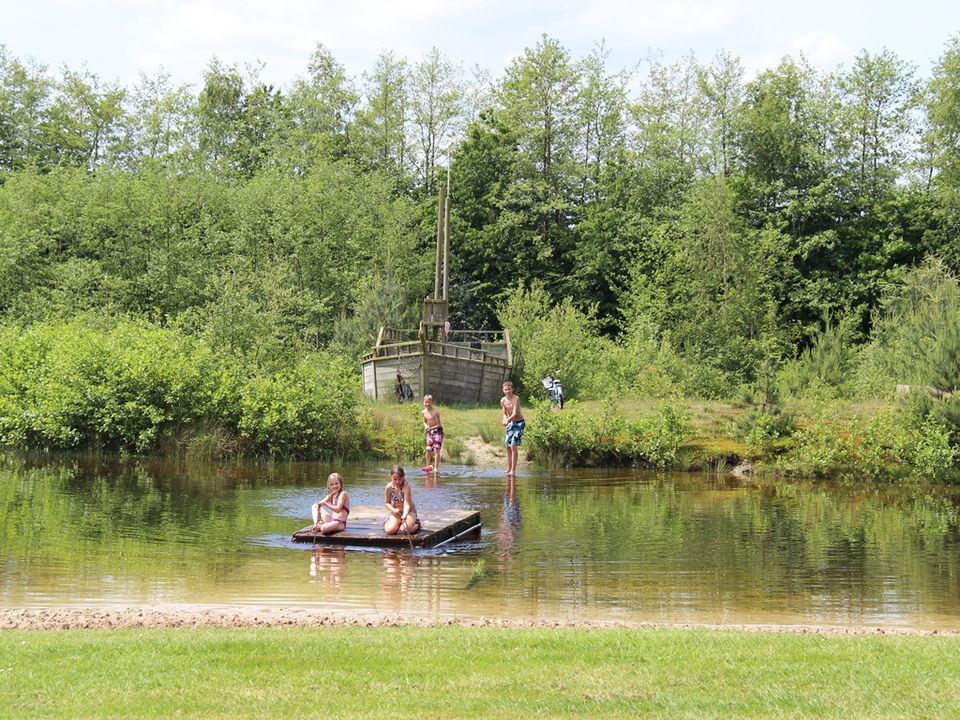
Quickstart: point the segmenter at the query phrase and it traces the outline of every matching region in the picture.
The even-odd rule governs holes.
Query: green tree
[[[350,129],[352,146],[355,157],[365,167],[390,173],[402,187],[409,171],[410,157],[410,140],[408,136],[410,105],[407,63],[390,52],[386,52],[377,57],[373,70],[363,75],[363,103],[356,112]]]
[[[933,237],[930,241],[953,270],[960,270],[960,36],[954,36],[935,66],[926,94],[926,113],[929,126],[926,141],[930,154],[931,179],[929,186],[936,222],[930,233]]]
[[[410,80],[411,119],[416,131],[416,143],[417,175],[425,196],[433,198],[437,190],[436,170],[439,157],[449,152],[459,131],[462,115],[462,103],[463,91],[458,68],[433,47],[412,70]]]
[[[308,62],[306,77],[295,80],[287,99],[292,125],[290,136],[291,167],[303,167],[304,157],[325,160],[335,160],[346,156],[349,142],[348,127],[359,98],[344,68],[323,45],[318,43]]]
[[[53,83],[46,75],[46,67],[32,62],[23,63],[9,56],[5,46],[0,45],[0,170],[18,170],[32,165],[43,166],[50,160],[44,144],[44,129],[48,122],[49,106],[52,100]]]

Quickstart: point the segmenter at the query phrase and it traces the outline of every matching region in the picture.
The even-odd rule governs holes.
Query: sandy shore
[[[802,625],[716,625],[613,622],[609,623],[538,620],[515,621],[491,618],[469,619],[443,619],[371,614],[334,614],[311,610],[276,610],[272,609],[248,610],[223,609],[131,608],[102,609],[84,608],[20,609],[0,609],[0,629],[53,630],[153,628],[231,628],[254,627],[261,628],[346,626],[365,627],[430,627],[453,626],[472,628],[555,628],[574,627],[582,629],[634,629],[645,628],[678,629],[702,628],[729,631],[843,635],[944,636],[960,637],[960,631],[878,627],[874,626],[854,627]]]

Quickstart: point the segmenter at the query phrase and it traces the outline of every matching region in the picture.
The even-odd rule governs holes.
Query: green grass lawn
[[[699,629],[524,629],[445,627],[350,628],[332,628],[0,631],[0,716],[15,718],[335,718],[414,717],[418,718],[641,717],[684,718],[960,718],[960,641],[957,637],[776,634]]]

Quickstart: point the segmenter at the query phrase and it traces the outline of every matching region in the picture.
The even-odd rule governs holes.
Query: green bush
[[[574,409],[556,412],[542,405],[528,424],[529,457],[545,464],[572,466],[627,465],[660,468],[669,467],[676,459],[679,448],[689,432],[686,412],[680,403],[664,401],[653,415],[634,422],[628,421],[614,409],[612,402],[608,402],[601,413],[590,414]]]
[[[169,330],[121,319],[106,329],[84,319],[62,324],[41,324],[27,329],[7,328],[0,339],[0,378],[0,443],[23,447],[56,448],[101,447],[142,451],[152,447],[176,426],[197,421],[211,412],[217,397],[218,368],[210,348]]]
[[[358,426],[356,380],[345,362],[320,353],[308,355],[291,368],[267,375],[250,378],[240,389],[240,404],[239,433],[250,440],[252,452],[271,455],[313,457],[358,449],[362,435]]]
[[[358,412],[357,378],[346,363],[323,354],[308,354],[291,366],[272,371],[257,371],[231,354],[219,356],[203,340],[141,321],[80,318],[64,323],[43,323],[26,328],[8,327],[0,331],[0,445],[46,449],[102,448],[138,452],[157,450],[199,431],[213,447],[212,438],[223,437],[233,449],[258,454],[313,456],[354,453],[365,448],[370,434]]]
[[[576,309],[569,298],[554,306],[542,284],[535,284],[530,290],[519,289],[511,294],[505,304],[498,309],[498,317],[503,327],[509,330],[512,343],[515,381],[530,395],[541,396],[543,391],[540,381],[549,371],[558,371],[567,396],[572,397],[596,392],[598,383],[604,383],[603,379],[598,377],[597,369],[605,363],[604,356],[609,346],[597,336],[592,317]]]
[[[948,430],[931,418],[919,419],[892,406],[882,408],[869,419],[839,416],[832,406],[823,406],[815,413],[798,421],[798,428],[794,434],[792,447],[775,461],[778,469],[790,475],[826,478],[845,477],[874,480],[892,480],[907,477],[930,480],[944,480],[952,470],[957,457],[956,449],[951,444]]]

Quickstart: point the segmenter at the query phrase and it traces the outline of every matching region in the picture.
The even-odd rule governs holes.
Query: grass
[[[776,634],[699,629],[523,629],[447,627],[348,628],[155,629],[50,631],[3,631],[0,635],[0,705],[6,718],[277,718],[312,717],[330,711],[343,718],[379,718],[401,714],[426,718],[633,717],[692,718],[944,718],[960,716],[960,686],[956,674],[957,638],[928,636],[848,636]]]

